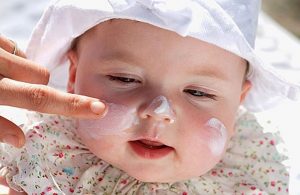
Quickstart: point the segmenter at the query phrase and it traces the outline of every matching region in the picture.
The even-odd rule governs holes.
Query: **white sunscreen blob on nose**
[[[205,125],[205,126],[211,135],[209,140],[209,147],[211,151],[214,155],[221,155],[223,151],[228,137],[227,130],[223,124],[222,122],[215,118],[211,118],[210,121],[209,119]]]
[[[149,109],[153,110],[154,114],[159,115],[165,118],[170,120],[170,123],[174,123],[174,113],[171,107],[169,102],[166,97],[162,96],[158,96],[153,100],[146,110],[150,110]]]
[[[82,119],[78,121],[78,131],[83,132],[93,138],[96,139],[100,136],[107,135],[119,135],[126,134],[128,129],[133,126],[139,123],[137,118],[136,111],[127,107],[123,105],[119,105],[111,103],[106,103],[106,104],[108,108],[106,115],[102,118],[98,119]]]

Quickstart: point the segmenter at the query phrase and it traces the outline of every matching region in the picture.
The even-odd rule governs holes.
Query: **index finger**
[[[44,85],[34,84],[30,84],[5,78],[0,79],[0,104],[17,107],[23,108],[36,111],[45,113],[58,114],[69,116],[84,118],[99,118],[104,114],[105,110],[105,105],[97,99],[80,95],[66,93],[49,87]]]

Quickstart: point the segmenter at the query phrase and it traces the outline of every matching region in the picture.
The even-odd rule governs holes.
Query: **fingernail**
[[[11,135],[7,135],[2,139],[2,143],[3,142],[7,144],[12,145],[16,147],[20,146],[19,145],[19,141],[17,136]]]
[[[90,107],[93,113],[94,112],[96,114],[103,114],[105,110],[105,104],[101,102],[92,102]]]

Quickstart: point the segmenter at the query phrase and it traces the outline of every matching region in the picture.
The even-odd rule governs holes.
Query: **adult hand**
[[[65,93],[46,86],[49,80],[49,73],[47,69],[31,61],[27,60],[24,53],[17,48],[14,42],[0,35],[0,105],[4,105],[28,109],[45,113],[59,114],[68,116],[84,118],[99,118],[105,112],[105,105],[97,99],[78,95]],[[16,125],[10,121],[0,116],[0,141],[19,147],[23,146],[25,142],[25,136],[21,129]]]

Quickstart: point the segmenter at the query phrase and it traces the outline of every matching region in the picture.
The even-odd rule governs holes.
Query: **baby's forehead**
[[[95,50],[110,58],[119,58],[121,57],[127,60],[135,61],[140,59],[154,61],[156,57],[161,60],[170,59],[169,62],[173,63],[192,64],[201,66],[203,64],[209,65],[222,64],[222,66],[217,66],[220,71],[227,69],[230,64],[238,64],[245,67],[246,61],[240,57],[219,47],[192,37],[184,37],[174,32],[151,25],[146,23],[133,20],[119,19],[114,19],[99,24],[83,34],[80,41],[83,47],[86,43],[90,46],[96,45]],[[182,65],[181,67],[182,71],[186,66]]]
[[[246,62],[240,57],[219,47],[192,37],[183,37],[174,32],[163,29],[146,23],[121,19],[115,19],[99,24],[84,34],[80,45],[83,47],[82,52],[96,52],[92,57],[97,56],[98,59],[109,61],[115,63],[118,61],[126,62],[126,64],[135,64],[142,68],[148,69],[148,67],[152,67],[157,64],[161,65],[160,72],[170,71],[171,66],[166,66],[170,64],[180,69],[179,74],[185,72],[195,75],[206,75],[220,78],[224,78],[224,72],[227,71],[226,66],[237,67],[236,70],[232,70],[232,74],[226,73],[225,77],[229,77],[234,73],[238,72],[244,75]]]
[[[220,53],[238,57],[240,57],[224,49],[204,41],[188,36],[184,37],[175,32],[158,27],[147,23],[134,20],[122,19],[112,19],[98,24],[87,31],[77,39],[89,39],[93,41],[100,38],[102,43],[107,42],[117,42],[122,39],[127,39],[127,42],[131,41],[136,42],[145,40],[150,40],[154,42],[158,40],[162,40],[164,42],[173,43],[182,46],[185,44],[190,46],[191,54],[198,51],[194,48],[200,45],[208,51],[204,53],[210,52],[212,50],[218,50],[218,53]],[[168,47],[174,46],[175,45],[169,44]],[[157,47],[161,46],[159,44]]]

